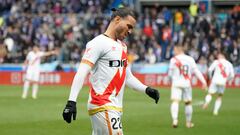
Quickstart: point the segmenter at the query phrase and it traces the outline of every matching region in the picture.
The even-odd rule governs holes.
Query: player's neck
[[[114,32],[112,27],[113,27],[111,23],[110,23],[107,29],[103,34],[104,35],[107,37],[108,37],[116,41],[117,41],[116,37],[115,36],[115,32]]]
[[[177,55],[175,56],[182,55],[184,54],[184,52],[179,52],[175,54]]]
[[[112,36],[114,35],[106,32],[104,33],[103,34],[103,35],[116,41],[116,40],[115,36]]]

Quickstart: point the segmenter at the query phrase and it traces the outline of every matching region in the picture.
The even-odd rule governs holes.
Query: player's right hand
[[[156,104],[157,104],[160,97],[160,95],[158,91],[159,90],[154,89],[150,87],[147,87],[145,93],[150,97],[154,99]]]
[[[71,123],[72,118],[73,116],[73,120],[76,120],[77,109],[76,108],[76,102],[72,101],[68,101],[63,111],[63,115],[62,113],[63,118],[67,123]]]

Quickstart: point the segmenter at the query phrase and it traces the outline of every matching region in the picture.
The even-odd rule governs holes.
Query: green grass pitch
[[[132,90],[127,88],[125,91],[124,100],[123,116],[122,120],[123,124],[123,130],[125,135],[203,135],[236,135],[240,134],[240,89],[227,89],[223,98],[223,102],[222,107],[218,116],[213,116],[212,113],[214,101],[213,101],[207,110],[202,110],[199,104],[204,98],[206,92],[195,89],[193,91],[193,107],[194,111],[193,116],[193,122],[195,123],[195,127],[191,129],[186,129],[185,124],[184,106],[181,102],[179,116],[179,126],[176,130],[171,127],[170,105],[170,93],[169,88],[157,88],[160,90],[161,96],[159,103],[157,104],[144,94]],[[62,112],[68,97],[70,87],[62,86],[40,86],[39,97],[35,100],[29,96],[26,100],[21,99],[22,87],[20,86],[0,86],[0,135],[91,135],[91,125],[89,117],[87,113],[87,108],[88,88],[86,87],[81,91],[78,99],[77,108],[78,112],[77,116],[77,120],[69,124],[63,121],[62,116]]]

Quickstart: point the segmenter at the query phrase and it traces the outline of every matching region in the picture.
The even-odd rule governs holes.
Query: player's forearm
[[[169,68],[168,75],[169,78],[172,79],[173,71],[173,69],[171,68]]]
[[[231,70],[230,76],[231,80],[233,79],[235,75],[233,66],[232,65]]]
[[[196,69],[195,72],[195,74],[197,77],[202,83],[202,84],[206,84],[206,81],[204,77],[200,71]]]
[[[25,70],[26,70],[26,69],[28,65],[28,60],[25,60],[22,66],[22,69]]]
[[[54,51],[49,51],[43,54],[45,55],[42,56],[48,56],[56,54],[56,51],[52,50]]]
[[[208,69],[208,73],[211,74],[212,74],[212,73],[214,70],[216,66],[216,61],[214,61],[210,66]]]
[[[145,91],[147,87],[147,86],[142,83],[134,76],[133,75],[130,70],[130,68],[127,73],[126,84],[127,86],[137,91],[144,92],[145,92]]]
[[[29,62],[28,60],[25,60],[23,64],[25,66],[27,66]]]
[[[230,81],[234,79],[234,75],[235,76],[233,71],[232,71],[229,76],[228,79]]]
[[[83,85],[85,79],[89,72],[90,72],[91,68],[91,67],[85,64],[81,63],[76,74],[75,75],[72,83],[71,90],[69,98],[70,101],[74,101],[76,102],[78,95]]]
[[[145,92],[145,91],[147,87],[147,86],[141,83],[136,77],[132,76],[133,77],[128,78],[126,81],[127,86],[137,91],[144,92]]]

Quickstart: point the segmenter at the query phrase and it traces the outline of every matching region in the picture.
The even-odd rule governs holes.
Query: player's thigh
[[[218,89],[216,84],[215,83],[211,83],[209,87],[208,93],[213,94],[217,92],[217,88]]]
[[[176,87],[172,86],[171,89],[171,100],[181,100],[182,98],[182,89],[180,87]]]
[[[112,110],[108,111],[99,112],[91,116],[91,120],[93,131],[92,135],[123,135],[122,125],[121,120],[121,113],[116,111],[110,111]]]
[[[192,88],[190,87],[185,87],[187,88],[183,88],[183,99],[185,102],[190,101],[192,101]]]
[[[33,81],[38,82],[39,82],[40,76],[40,72],[39,71],[35,71],[34,74],[33,78],[32,76]]]
[[[34,76],[34,71],[32,70],[27,70],[26,75],[25,79],[26,78],[28,80],[33,80]]]
[[[224,94],[225,88],[225,86],[223,85],[217,85],[217,93],[220,94]]]

